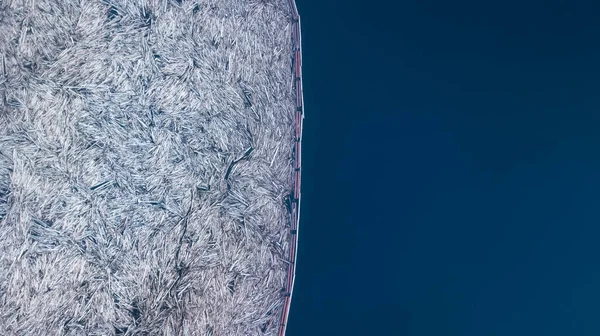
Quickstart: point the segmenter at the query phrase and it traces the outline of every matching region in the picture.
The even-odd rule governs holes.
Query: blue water
[[[493,3],[484,1],[371,1],[297,0],[303,24],[304,76],[306,113],[303,146],[303,195],[297,275],[287,335],[429,335],[442,336],[549,335],[571,336],[600,335],[600,38],[599,4],[591,1],[505,1]]]

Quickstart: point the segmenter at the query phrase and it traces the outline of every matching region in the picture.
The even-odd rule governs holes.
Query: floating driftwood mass
[[[0,335],[284,335],[293,284],[299,205],[300,144],[303,112],[301,94],[299,20],[293,0],[89,0],[0,0]]]

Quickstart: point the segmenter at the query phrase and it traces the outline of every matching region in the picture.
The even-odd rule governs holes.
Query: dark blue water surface
[[[371,1],[297,0],[303,24],[304,76],[306,113],[303,146],[303,192],[297,277],[287,336],[319,335],[488,336],[550,335],[565,336],[600,335],[600,1]]]

